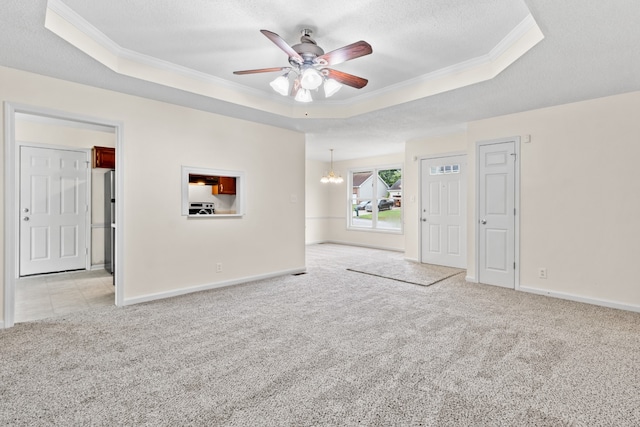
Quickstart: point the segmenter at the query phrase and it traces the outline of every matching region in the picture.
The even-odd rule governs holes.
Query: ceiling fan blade
[[[322,69],[322,73],[329,78],[333,79],[345,85],[356,88],[356,89],[360,89],[366,86],[368,82],[368,80],[354,75],[331,69],[327,68]]]
[[[233,74],[240,75],[250,74],[263,73],[276,72],[285,70],[289,70],[292,68],[290,67],[275,67],[271,68],[266,68],[249,70],[235,71],[234,70]]]
[[[346,61],[370,54],[372,53],[372,48],[366,41],[359,41],[343,47],[327,53],[315,59],[317,64],[324,65],[334,65],[342,63]]]
[[[301,64],[304,61],[300,54],[298,53],[278,35],[277,34],[267,30],[260,30],[261,32],[288,55],[288,56]]]

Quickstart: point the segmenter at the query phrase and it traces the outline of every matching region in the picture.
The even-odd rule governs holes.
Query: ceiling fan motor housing
[[[302,29],[302,35],[300,39],[301,43],[291,46],[293,50],[302,56],[304,63],[308,65],[312,65],[314,59],[325,54],[324,50],[320,47],[317,44],[311,37],[312,30],[308,29]],[[289,62],[291,63],[291,58]]]

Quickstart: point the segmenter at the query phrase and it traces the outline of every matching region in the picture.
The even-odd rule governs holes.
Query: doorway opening
[[[122,166],[122,123],[112,121],[5,102],[5,225],[5,258],[3,327],[12,327],[16,320],[16,303],[21,303],[19,310],[27,306],[46,312],[47,305],[54,315],[73,311],[75,302],[88,308],[102,304],[108,299],[117,305],[123,305],[123,287],[121,269],[112,276],[104,270],[105,227],[112,227],[100,217],[104,212],[104,170],[91,168],[91,147],[96,146],[114,146],[116,150],[116,164]],[[121,258],[121,236],[116,242],[115,254],[116,260]],[[20,312],[17,321],[34,319]],[[122,217],[122,203],[115,212],[116,218]],[[121,184],[116,186],[116,193],[122,193]],[[65,217],[63,225],[59,220],[61,212]],[[81,291],[72,297],[71,291]],[[121,166],[116,173],[122,175]],[[122,234],[122,227],[115,233]]]

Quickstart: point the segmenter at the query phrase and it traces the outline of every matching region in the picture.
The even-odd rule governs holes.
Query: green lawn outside
[[[395,223],[395,222],[400,223],[402,219],[401,213],[401,209],[394,209],[378,212],[378,219],[390,222]],[[372,213],[367,212],[363,214],[361,210],[358,217],[362,219],[372,219]]]

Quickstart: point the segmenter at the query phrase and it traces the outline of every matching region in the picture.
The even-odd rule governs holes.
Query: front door
[[[466,171],[467,167],[466,155],[453,156],[429,159],[422,159],[421,165],[421,262],[461,268],[466,268]]]
[[[478,166],[479,197],[478,216],[478,282],[495,285],[511,288],[515,288],[515,176],[516,154],[514,141],[479,145],[478,156],[479,161]]]
[[[87,197],[88,173],[88,154],[84,151],[78,151],[20,146],[20,184],[19,275],[23,276],[37,274],[82,269],[87,269],[87,253],[86,230],[88,210]]]

